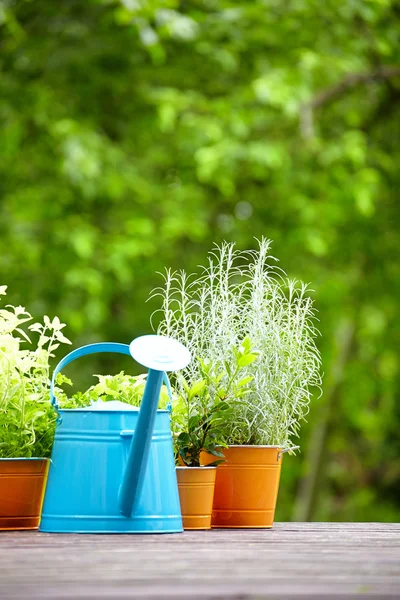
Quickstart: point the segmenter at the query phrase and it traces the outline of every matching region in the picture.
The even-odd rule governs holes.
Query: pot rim
[[[207,470],[215,469],[218,467],[214,466],[203,465],[197,466],[193,466],[195,467],[184,465],[186,466],[178,465],[174,467],[177,469],[183,469],[181,470],[188,469],[196,469]]]
[[[13,457],[9,458],[0,458],[0,461],[25,461],[23,460],[30,461],[40,460],[43,461],[47,461],[51,460],[49,458],[41,457]]]
[[[253,449],[258,448],[265,448],[282,449],[285,447],[281,445],[256,445],[244,444],[240,445],[238,444],[236,445],[228,445],[228,447],[223,449],[236,448],[249,448]]]

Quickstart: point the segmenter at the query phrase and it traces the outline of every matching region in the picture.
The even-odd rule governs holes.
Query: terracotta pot
[[[0,530],[31,529],[37,529],[39,525],[49,464],[49,459],[29,458],[14,459],[0,459]]]
[[[226,461],[220,464],[217,468],[212,520],[212,528],[272,528],[279,485],[282,457],[282,448],[274,446],[231,446],[221,449],[225,457]],[[203,453],[201,459],[203,464],[214,461],[215,457]]]
[[[183,528],[187,530],[210,529],[216,473],[216,467],[184,467],[178,466],[176,469],[180,501],[182,516]]]

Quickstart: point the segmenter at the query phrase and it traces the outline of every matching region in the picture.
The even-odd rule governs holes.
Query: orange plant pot
[[[182,467],[178,466],[176,469],[183,525],[184,529],[188,530],[211,529],[211,520],[217,467]]]
[[[221,449],[226,460],[217,467],[212,519],[212,528],[271,528],[273,525],[275,509],[279,486],[282,458],[282,448],[269,446],[231,446]],[[214,461],[215,457],[203,453],[201,457],[203,464]]]
[[[0,530],[33,529],[37,529],[39,525],[49,465],[49,460],[33,458],[27,459],[22,458],[18,459],[0,459]]]

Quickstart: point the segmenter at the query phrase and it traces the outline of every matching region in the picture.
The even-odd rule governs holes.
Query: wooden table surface
[[[323,598],[400,598],[400,525],[368,523],[277,523],[272,530],[218,530],[156,535],[101,535],[49,534],[34,532],[0,532],[0,598],[9,600],[22,599],[85,599],[108,600],[134,598],[157,599],[244,599]]]

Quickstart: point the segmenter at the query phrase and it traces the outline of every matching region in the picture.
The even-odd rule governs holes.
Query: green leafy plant
[[[117,400],[139,407],[143,396],[147,374],[143,374],[136,376],[128,375],[122,371],[115,375],[93,375],[98,379],[98,383],[90,387],[84,392],[78,391],[70,397],[60,389],[57,390],[57,397],[61,408],[68,409],[81,408],[85,408],[98,401],[102,402]],[[166,386],[162,385],[160,394],[159,407],[165,409],[168,405],[170,400]],[[65,384],[72,385],[72,381],[60,373],[57,377],[57,385]]]
[[[200,467],[200,457],[202,450],[220,459],[208,464],[213,467],[223,461],[224,456],[221,452],[221,447],[226,447],[223,438],[222,431],[234,414],[234,403],[238,401],[251,391],[248,387],[254,376],[242,376],[242,371],[257,359],[257,353],[252,351],[250,339],[246,337],[237,350],[234,346],[231,350],[233,363],[226,361],[224,368],[219,368],[208,359],[199,358],[195,361],[199,370],[200,378],[190,385],[182,375],[177,374],[176,383],[179,394],[173,405],[172,418],[172,425],[175,443],[175,453],[177,462],[182,462],[187,466]]]
[[[202,377],[202,364],[207,361],[214,366],[215,373],[224,372],[228,375],[235,370],[235,359],[231,351],[246,335],[259,353],[259,360],[246,363],[247,358],[243,357],[244,376],[251,377],[250,391],[232,404],[232,418],[226,420],[220,428],[220,438],[225,444],[277,445],[289,448],[295,446],[291,438],[298,435],[301,420],[306,417],[313,390],[320,390],[320,355],[314,340],[319,333],[315,325],[315,310],[306,285],[300,282],[289,280],[283,270],[277,267],[275,258],[269,254],[271,242],[262,237],[257,250],[237,251],[233,243],[224,243],[209,254],[208,264],[198,276],[167,270],[164,279],[164,285],[153,292],[152,297],[162,297],[161,321],[158,327],[158,333],[173,337],[184,343],[194,356],[200,357],[203,362],[193,360],[183,373],[190,387]]]
[[[45,315],[43,323],[36,322],[28,326],[28,330],[39,335],[35,349],[24,349],[23,343],[33,344],[24,328],[26,323],[32,320],[32,316],[21,306],[16,307],[9,305],[0,310],[0,458],[29,457],[50,457],[56,415],[49,401],[49,359],[54,356],[53,352],[63,343],[71,344],[61,331],[65,326],[56,316],[52,321]],[[0,286],[0,295],[5,295],[7,286]]]

